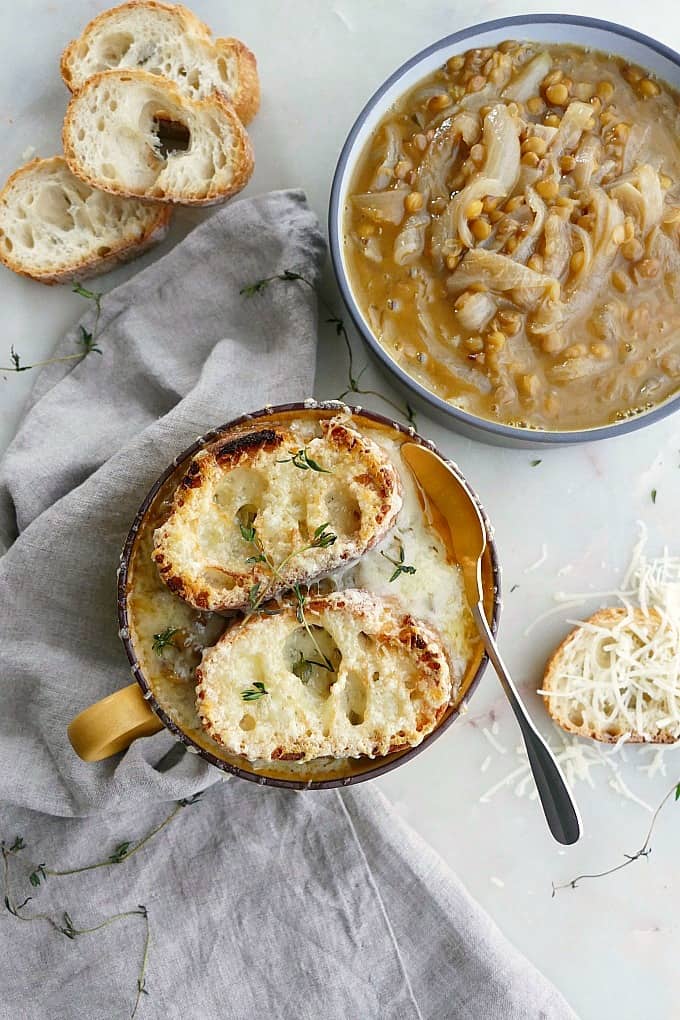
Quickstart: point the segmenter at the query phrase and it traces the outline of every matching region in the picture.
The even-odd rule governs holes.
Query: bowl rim
[[[470,699],[477,688],[489,660],[485,650],[460,704],[417,745],[386,759],[375,758],[375,766],[355,775],[310,781],[294,780],[255,774],[221,759],[197,743],[174,721],[157,700],[137,659],[130,634],[127,603],[127,581],[131,555],[139,532],[146,518],[146,514],[157,493],[178,467],[207,445],[217,440],[227,431],[247,422],[257,423],[275,415],[293,411],[328,410],[356,414],[400,432],[409,440],[429,448],[455,473],[476,503],[484,521],[491,562],[491,578],[493,597],[491,626],[493,633],[497,633],[501,609],[501,569],[492,525],[479,498],[455,463],[443,456],[432,441],[420,436],[413,427],[404,425],[376,412],[336,400],[320,401],[308,400],[277,405],[268,405],[256,412],[242,414],[223,425],[209,430],[178,454],[154,482],[144,498],[135,516],[122,549],[118,570],[117,603],[119,634],[131,666],[131,674],[142,690],[144,698],[165,727],[192,753],[197,754],[216,768],[257,784],[299,790],[314,790],[349,786],[383,775],[419,754],[444,732],[460,715],[465,713]]]
[[[570,25],[598,30],[634,41],[666,58],[680,70],[680,53],[644,33],[608,20],[568,14],[540,13],[505,17],[475,24],[459,30],[432,43],[401,64],[374,92],[360,111],[341,149],[332,181],[328,217],[328,230],[331,259],[339,290],[355,327],[375,357],[401,384],[445,417],[455,420],[468,429],[487,432],[497,439],[536,445],[571,445],[621,436],[662,420],[680,407],[680,391],[649,410],[611,424],[565,431],[516,427],[486,419],[456,407],[425,387],[399,365],[379,342],[367,325],[355,299],[342,260],[342,211],[340,197],[344,180],[356,164],[356,159],[350,164],[350,151],[367,118],[384,94],[412,68],[436,52],[484,33],[504,28],[545,24]]]

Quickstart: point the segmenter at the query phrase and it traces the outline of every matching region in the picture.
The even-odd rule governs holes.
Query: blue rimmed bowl
[[[680,391],[645,412],[612,424],[579,430],[562,431],[515,427],[479,417],[454,406],[429,390],[407,373],[377,339],[355,296],[344,240],[344,224],[346,207],[357,165],[365,147],[386,113],[401,96],[456,54],[475,48],[495,46],[510,38],[549,43],[570,43],[618,55],[649,70],[675,88],[680,90],[680,55],[665,45],[634,30],[606,21],[569,15],[535,14],[504,18],[463,29],[432,44],[398,68],[378,89],[360,112],[342,148],[332,183],[329,213],[329,234],[331,257],[337,281],[352,320],[373,356],[411,400],[442,424],[472,437],[499,445],[524,446],[563,445],[615,437],[640,429],[669,415],[680,407]]]

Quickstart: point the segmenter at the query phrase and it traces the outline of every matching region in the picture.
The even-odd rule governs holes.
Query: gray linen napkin
[[[167,768],[173,738],[166,732],[137,742],[123,755],[96,765],[79,762],[68,745],[65,725],[82,708],[130,681],[117,633],[114,577],[121,544],[138,504],[159,471],[196,435],[249,409],[308,396],[313,382],[316,316],[313,294],[300,285],[273,286],[249,302],[237,293],[244,284],[293,267],[316,280],[324,247],[318,228],[301,192],[280,192],[231,204],[198,227],[176,249],[104,298],[99,339],[102,351],[73,367],[55,366],[41,373],[20,431],[0,464],[0,532],[9,548],[0,561],[0,837],[9,847],[20,833],[27,847],[7,856],[10,908],[33,895],[20,914],[46,913],[62,927],[89,928],[143,903],[148,911],[151,936],[147,982],[137,1015],[236,1020],[430,1018],[560,1020],[574,1015],[561,997],[506,941],[432,852],[402,824],[374,788],[294,794],[234,780],[227,782],[195,756],[181,755]],[[143,948],[146,922],[138,913],[122,917],[98,931],[68,940],[46,921],[21,922],[5,910],[0,916],[5,951],[0,956],[1,1017],[106,1020],[131,1014]],[[173,801],[209,788],[200,802],[183,808],[161,833],[124,863],[30,884],[27,876],[38,865],[61,870],[106,859],[117,843],[138,839],[167,816]],[[73,350],[75,330],[64,339],[59,351]]]

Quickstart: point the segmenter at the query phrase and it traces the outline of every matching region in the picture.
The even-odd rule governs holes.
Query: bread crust
[[[230,561],[210,562],[203,551],[204,561],[191,561],[184,547],[185,538],[190,540],[199,520],[203,525],[214,506],[211,502],[220,484],[237,468],[250,469],[257,460],[263,471],[268,464],[272,470],[279,456],[290,459],[290,451],[299,446],[299,439],[285,428],[263,428],[228,441],[215,443],[193,459],[175,492],[169,517],[155,532],[153,557],[163,581],[177,595],[197,608],[215,611],[226,611],[246,608],[252,585],[267,585],[268,598],[298,583],[307,584],[341,565],[355,561],[384,537],[392,526],[401,507],[401,484],[393,466],[374,443],[338,419],[321,422],[322,441],[354,470],[352,481],[355,490],[363,495],[366,505],[366,523],[362,513],[360,533],[343,537],[334,545],[313,550],[313,569],[310,560],[289,564],[280,583],[273,583],[270,570],[256,563],[246,567],[247,551],[239,550],[241,567],[237,571]],[[310,471],[300,471],[287,464],[291,485],[314,474]],[[229,587],[206,581],[205,574],[217,570]],[[319,487],[327,476],[325,472],[308,483]],[[333,528],[332,514],[326,507],[324,511],[331,519],[329,523]],[[351,484],[343,479],[348,491]]]
[[[231,101],[244,125],[249,124],[253,119],[259,110],[261,97],[259,76],[255,54],[241,41],[233,37],[217,38],[215,44],[216,48],[225,50],[236,57],[239,68],[239,85],[236,95],[231,97]]]
[[[264,680],[269,696],[278,697],[273,685],[282,682],[284,703],[289,706],[291,697],[299,699],[295,716],[296,734],[277,729],[278,722],[262,721],[269,731],[253,739],[236,722],[235,717],[245,712],[257,714],[258,710],[239,700],[243,681],[224,674],[224,655],[245,642],[246,654],[301,629],[295,606],[285,607],[274,616],[253,615],[239,626],[226,631],[217,644],[206,650],[196,673],[196,706],[204,730],[219,744],[251,760],[261,759],[295,761],[316,757],[383,756],[414,746],[437,725],[449,706],[452,682],[448,659],[441,640],[432,627],[407,613],[396,599],[379,598],[364,591],[349,589],[322,597],[307,598],[304,609],[307,622],[314,627],[332,626],[331,620],[343,617],[365,638],[375,643],[375,651],[364,660],[364,674],[360,679],[368,697],[365,720],[347,725],[342,708],[345,684],[350,670],[344,670],[341,656],[332,692],[341,696],[328,712],[313,698],[308,701],[303,683],[293,678],[285,665]],[[383,680],[372,671],[386,669],[390,657],[399,674]],[[402,698],[401,712],[393,715],[389,723],[384,723],[400,694]],[[323,725],[323,732],[313,730],[314,724]],[[296,725],[303,717],[305,729]]]
[[[250,49],[238,39],[231,37],[214,38],[211,28],[204,23],[189,9],[181,4],[169,4],[156,0],[131,0],[99,14],[88,23],[78,37],[67,44],[62,53],[60,61],[60,71],[62,79],[71,93],[77,92],[86,82],[76,86],[74,82],[73,67],[77,60],[77,48],[88,36],[95,35],[105,28],[108,22],[114,20],[126,9],[141,8],[170,14],[177,19],[180,26],[179,30],[190,35],[194,35],[215,49],[216,55],[221,51],[236,59],[238,66],[238,86],[234,95],[226,97],[234,107],[243,124],[248,124],[259,110],[260,88],[256,58]]]
[[[172,207],[166,204],[156,203],[146,203],[150,212],[155,210],[155,214],[141,238],[135,241],[129,241],[121,238],[118,244],[112,244],[110,253],[103,257],[93,254],[91,258],[82,259],[65,269],[41,272],[31,268],[0,246],[0,262],[14,272],[25,277],[47,285],[63,284],[97,276],[124,262],[130,261],[161,241],[166,235],[172,216]],[[68,167],[63,156],[56,156],[44,158],[36,157],[12,173],[0,192],[0,203],[8,195],[14,184],[24,176],[28,176],[39,167]]]
[[[223,93],[217,92],[202,100],[191,100],[184,96],[170,80],[136,69],[102,71],[92,76],[70,100],[63,125],[62,138],[65,158],[72,172],[92,187],[113,194],[155,203],[195,206],[208,206],[220,204],[244,188],[251,176],[254,168],[253,150],[244,127],[234,108]],[[95,177],[82,167],[79,161],[73,139],[74,122],[78,105],[87,92],[94,90],[108,81],[120,81],[121,79],[142,85],[146,84],[165,92],[168,99],[186,110],[215,112],[216,108],[229,122],[236,148],[232,178],[229,185],[214,193],[203,196],[197,193],[185,192],[173,195],[158,195],[147,189],[134,190],[104,178]]]
[[[547,711],[555,723],[567,732],[586,737],[602,743],[615,744],[622,737],[593,729],[585,725],[578,726],[572,722],[568,715],[560,713],[559,704],[567,699],[552,699],[548,693],[542,695]],[[580,635],[584,628],[577,626],[568,634],[552,653],[545,667],[542,686],[544,691],[553,691],[562,658],[569,647]],[[627,610],[619,607],[611,607],[599,610],[584,622],[600,627],[612,628],[627,615]],[[673,744],[677,742],[669,733],[659,733],[652,738],[634,731],[626,736],[626,743]],[[648,622],[650,617],[659,616],[653,609],[647,616],[639,608],[634,611],[635,619],[642,623]]]

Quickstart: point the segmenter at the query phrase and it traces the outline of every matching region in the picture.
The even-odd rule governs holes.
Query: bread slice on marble
[[[125,197],[197,206],[220,203],[241,190],[249,180],[254,166],[251,146],[245,130],[233,107],[221,93],[215,93],[201,100],[188,99],[170,80],[139,70],[109,70],[91,77],[72,98],[67,109],[63,130],[64,153],[71,171],[92,187]]]
[[[104,70],[137,68],[170,79],[186,97],[203,100],[216,91],[222,92],[232,104],[243,123],[248,123],[257,112],[260,94],[256,60],[251,51],[236,38],[213,38],[211,31],[187,7],[148,0],[134,0],[101,13],[88,24],[79,37],[66,46],[61,59],[62,77],[70,90],[75,93],[94,75]]]
[[[140,254],[165,236],[172,213],[171,206],[120,197],[96,190],[73,174],[62,156],[35,159],[13,172],[0,193],[0,261],[13,271],[47,284],[64,283],[97,275]]]

